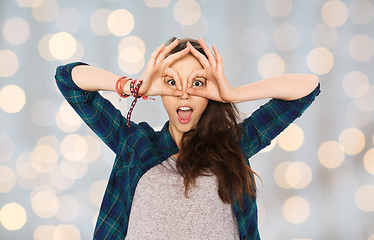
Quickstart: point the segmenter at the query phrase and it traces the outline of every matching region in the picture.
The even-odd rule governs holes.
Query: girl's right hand
[[[186,48],[165,58],[166,55],[174,48],[178,45],[178,38],[172,42],[172,43],[165,47],[164,43],[156,49],[151,55],[144,72],[138,80],[144,80],[139,90],[139,94],[147,96],[164,95],[180,96],[183,95],[181,88],[181,80],[178,74],[169,67],[172,64],[190,52],[189,46]],[[168,76],[173,78],[175,82],[177,88],[175,89],[168,87],[164,82],[164,76]]]

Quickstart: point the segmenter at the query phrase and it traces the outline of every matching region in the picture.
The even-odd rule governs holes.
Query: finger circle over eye
[[[206,69],[200,69],[198,70],[193,70],[188,77],[188,82],[187,80],[188,86],[188,87],[192,87],[193,81],[196,77],[201,77],[205,78],[206,71],[204,70]]]
[[[167,68],[167,74],[169,74],[165,76],[170,76],[174,79],[177,89],[181,90],[181,80],[179,74],[172,69],[171,68]]]

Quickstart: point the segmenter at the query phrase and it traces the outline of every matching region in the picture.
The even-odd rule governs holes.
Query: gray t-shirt
[[[217,240],[230,240],[239,239],[238,224],[230,204],[223,203],[218,194],[216,178],[214,175],[206,176],[201,176],[196,179],[196,186],[192,186],[188,192],[188,198],[185,197],[185,189],[182,176],[177,171],[175,167],[175,158],[169,157],[166,161],[152,168],[145,173],[140,180],[136,189],[130,214],[128,230],[126,240],[169,239],[188,240],[192,239]]]

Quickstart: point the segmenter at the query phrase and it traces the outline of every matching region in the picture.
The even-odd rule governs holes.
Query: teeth
[[[190,110],[192,109],[189,107],[180,107],[179,110],[185,111]]]

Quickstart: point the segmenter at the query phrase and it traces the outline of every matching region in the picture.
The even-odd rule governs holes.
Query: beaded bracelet
[[[130,90],[131,94],[134,98],[134,99],[131,104],[130,108],[127,114],[127,126],[130,127],[130,123],[131,115],[135,106],[135,105],[137,102],[138,98],[142,98],[145,100],[152,99],[150,100],[155,100],[155,99],[150,97],[139,94],[139,89],[143,82],[143,80],[137,80],[133,80],[130,78],[126,77],[122,77],[118,79],[116,83],[116,91],[119,96],[123,98],[126,98],[130,96],[123,93],[122,93],[118,90],[121,89],[123,90],[124,85],[122,85],[124,81],[123,80],[124,78],[126,84],[128,80],[131,80],[130,87]],[[118,88],[118,82],[120,86]],[[136,83],[138,81],[137,85]]]
[[[129,97],[131,95],[127,95],[123,92],[120,91],[123,91],[124,86],[127,82],[128,80],[132,80],[131,78],[124,76],[121,77],[116,81],[115,86],[116,92],[120,97],[125,98]]]

